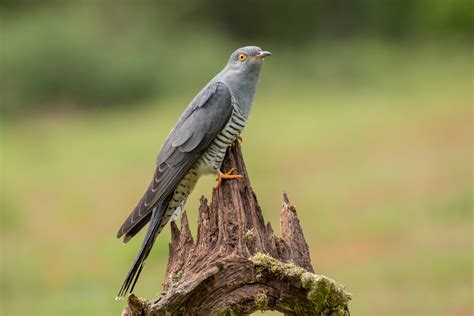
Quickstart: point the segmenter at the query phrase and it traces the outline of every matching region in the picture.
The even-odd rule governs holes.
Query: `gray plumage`
[[[200,176],[219,172],[227,147],[233,142],[243,129],[250,113],[253,99],[259,79],[259,75],[263,64],[263,58],[271,54],[255,46],[248,46],[236,50],[231,56],[225,68],[219,73],[201,90],[184,111],[165,141],[157,158],[157,166],[152,180],[144,195],[124,222],[117,233],[118,238],[122,237],[126,243],[134,236],[149,222],[150,223],[139,253],[118,294],[118,298],[123,297],[128,291],[132,291],[157,236],[174,213],[179,213]]]

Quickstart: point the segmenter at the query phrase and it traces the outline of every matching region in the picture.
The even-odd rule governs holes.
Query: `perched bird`
[[[123,298],[128,292],[132,292],[157,236],[170,219],[175,219],[179,214],[200,176],[207,174],[218,174],[216,187],[225,179],[243,178],[241,175],[234,174],[235,168],[223,173],[220,169],[227,147],[235,141],[245,126],[250,113],[254,96],[259,80],[259,75],[266,57],[272,54],[255,46],[249,46],[238,49],[232,53],[226,65],[197,95],[189,104],[166,139],[157,157],[156,170],[149,186],[141,199],[119,229],[117,239],[122,237],[125,244],[132,238],[149,222],[149,226],[138,254],[116,298]]]

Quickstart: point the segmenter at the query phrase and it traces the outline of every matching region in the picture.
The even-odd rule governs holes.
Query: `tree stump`
[[[243,181],[233,180],[224,181],[220,188],[213,190],[211,204],[202,196],[200,202],[197,237],[194,243],[189,227],[185,211],[181,219],[181,230],[171,221],[171,242],[169,248],[169,259],[161,291],[162,295],[152,302],[141,299],[132,294],[128,297],[128,305],[121,315],[244,315],[260,310],[276,310],[288,315],[349,315],[348,302],[351,298],[351,294],[346,293],[343,286],[324,276],[315,274],[311,262],[308,248],[294,206],[290,204],[287,195],[283,192],[283,204],[280,215],[281,238],[275,235],[270,223],[265,224],[256,196],[251,187],[238,142],[229,148],[221,169],[225,171],[235,166],[243,177]]]

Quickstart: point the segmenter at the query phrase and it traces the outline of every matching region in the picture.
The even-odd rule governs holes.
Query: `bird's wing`
[[[120,228],[117,234],[118,239],[125,234],[124,242],[128,241],[134,235],[149,221],[153,208],[163,202],[173,191],[179,182],[183,178],[205,151],[217,135],[225,126],[231,116],[233,108],[231,94],[227,86],[222,83],[215,83],[205,89],[191,102],[166,140],[157,158],[157,167],[150,185],[141,199]]]

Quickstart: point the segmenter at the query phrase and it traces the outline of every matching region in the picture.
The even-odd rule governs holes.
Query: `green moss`
[[[268,298],[265,292],[261,291],[263,292],[260,292],[256,295],[255,300],[256,305],[259,310],[267,310],[268,308]]]
[[[327,302],[331,292],[330,284],[327,283],[323,278],[320,282],[315,282],[308,288],[308,292],[307,296],[310,301],[316,306],[320,307],[327,306]]]
[[[251,259],[257,266],[257,272],[261,272],[263,270],[267,270],[274,274],[283,275],[289,277],[299,277],[306,271],[302,268],[297,266],[291,262],[287,263],[282,262],[274,258],[262,253],[256,253]]]
[[[253,229],[250,229],[249,231],[248,229],[244,236],[245,240],[248,241],[253,241],[255,238],[256,237],[254,232]]]
[[[181,279],[182,275],[182,272],[180,271],[174,271],[171,276],[171,279],[172,283],[176,283],[177,282]]]
[[[334,308],[338,309],[343,307],[351,298],[351,294],[345,292],[343,287],[335,282],[335,281],[324,276],[320,276],[307,272],[302,275],[301,279],[303,288],[308,289],[308,299],[316,306],[322,308],[327,307]],[[344,311],[342,308],[341,311],[344,315]]]
[[[324,276],[318,275],[311,273],[292,263],[285,263],[262,253],[258,253],[249,259],[256,265],[257,271],[257,275],[267,271],[281,278],[288,278],[292,282],[294,286],[301,287],[307,290],[307,298],[315,307],[318,311],[326,311],[330,310],[333,313],[344,315],[344,307],[351,298],[351,294],[345,292],[343,287],[331,279]]]
[[[240,315],[242,314],[244,310],[243,306],[239,304],[236,304],[221,312],[215,312],[211,314],[214,315],[222,315],[235,316]]]
[[[297,303],[293,306],[293,310],[296,315],[303,315],[304,311],[304,308],[300,305]]]
[[[284,242],[282,241],[280,237],[275,236],[276,241],[276,245],[277,249],[280,254],[284,252],[286,250],[284,246]]]

